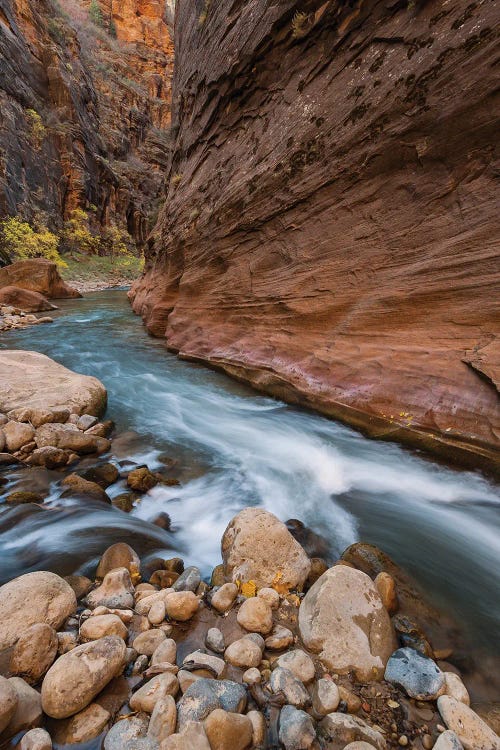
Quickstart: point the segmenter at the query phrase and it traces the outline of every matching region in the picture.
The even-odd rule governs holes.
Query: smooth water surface
[[[363,540],[376,544],[413,575],[436,603],[454,614],[476,648],[499,653],[498,633],[500,617],[500,491],[480,474],[449,469],[392,444],[373,441],[340,424],[262,396],[209,369],[181,361],[167,351],[164,342],[150,338],[130,309],[124,291],[109,291],[62,303],[54,323],[2,335],[0,347],[35,349],[80,372],[95,375],[103,381],[109,392],[108,416],[116,422],[119,436],[113,443],[113,455],[160,467],[158,457],[165,453],[178,461],[172,472],[181,479],[181,487],[156,487],[130,515],[101,505],[59,501],[47,510],[35,512],[23,506],[0,510],[1,581],[31,569],[49,567],[64,573],[90,570],[89,565],[112,542],[125,539],[141,553],[176,550],[190,562],[201,566],[205,572],[220,561],[219,540],[229,519],[245,505],[263,505],[284,520],[295,516],[328,539],[333,557],[354,541]],[[173,534],[146,523],[162,511],[168,512],[174,524]],[[52,498],[58,497],[54,484]]]

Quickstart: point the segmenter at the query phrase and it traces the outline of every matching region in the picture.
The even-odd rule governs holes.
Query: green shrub
[[[59,238],[44,226],[40,226],[36,231],[29,224],[18,217],[11,217],[0,222],[0,241],[6,253],[15,259],[21,260],[39,257],[45,258],[54,262],[62,268],[66,265],[60,256],[58,250]]]
[[[41,117],[35,109],[28,109],[25,111],[28,124],[30,141],[31,140],[34,147],[38,150],[40,149],[46,134],[46,130]]]
[[[103,28],[104,24],[104,20],[102,12],[99,4],[97,0],[91,0],[89,8],[89,16],[91,21],[97,26]]]

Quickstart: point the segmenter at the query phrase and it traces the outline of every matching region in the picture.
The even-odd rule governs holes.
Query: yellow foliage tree
[[[58,251],[59,238],[44,226],[40,226],[36,231],[29,224],[18,217],[11,217],[0,222],[1,243],[10,256],[19,260],[40,257],[53,261],[60,267],[65,267],[66,263],[62,259]]]
[[[89,255],[98,254],[101,240],[99,236],[92,233],[89,228],[88,221],[88,214],[83,210],[79,208],[72,211],[69,218],[65,223],[62,233],[62,237],[66,250],[73,252],[80,252]]]

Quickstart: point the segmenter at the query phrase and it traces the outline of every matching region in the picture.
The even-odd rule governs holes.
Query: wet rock
[[[23,729],[28,729],[36,726],[40,724],[42,717],[42,708],[40,694],[25,681],[19,677],[13,677],[7,680],[16,693],[17,701],[15,710],[5,731],[5,736],[11,736],[16,734]]]
[[[470,706],[470,699],[469,694],[464,684],[459,676],[451,672],[444,672],[445,682],[445,694],[450,696],[463,703],[467,706]]]
[[[283,650],[292,644],[294,640],[293,633],[288,628],[278,625],[276,625],[273,629],[272,633],[265,639],[265,645],[268,650]]]
[[[39,503],[37,504],[43,503],[44,499],[44,496],[40,494],[35,492],[23,491],[16,491],[7,495],[6,500],[7,503],[12,504]]]
[[[17,704],[17,693],[13,685],[4,677],[0,675],[0,735],[8,725],[12,719],[16,710]]]
[[[171,529],[171,519],[168,513],[162,512],[155,517],[152,521],[153,524],[167,531]]]
[[[386,742],[382,734],[368,725],[365,721],[357,717],[339,713],[330,713],[319,724],[320,735],[328,741],[333,741],[346,744],[357,741],[361,741],[365,742],[379,750],[385,750],[386,746]]]
[[[0,467],[10,466],[19,464],[22,462],[12,454],[3,452],[4,453],[0,453]]]
[[[110,504],[111,500],[102,487],[95,482],[91,482],[76,474],[70,474],[62,481],[62,485],[65,489],[64,496],[69,495],[74,495],[91,498],[97,500]]]
[[[76,599],[73,591],[66,581],[54,573],[43,571],[37,571],[20,576],[0,587],[0,649],[7,648],[16,642],[23,630],[34,624],[44,622],[56,629],[60,627],[69,615],[76,611]]]
[[[228,680],[215,680],[207,678],[201,678],[193,683],[186,691],[178,703],[178,726],[180,730],[190,721],[202,721],[215,709],[220,708],[226,711],[239,713],[243,711],[246,705],[246,690],[241,684]]]
[[[179,683],[177,677],[169,672],[165,672],[155,676],[133,694],[129,701],[130,708],[134,711],[142,711],[151,714],[158,700],[165,695],[170,695],[175,697],[179,689]]]
[[[46,410],[35,408],[19,408],[9,412],[10,419],[21,422],[29,422],[35,429],[47,423],[65,423],[70,417],[69,409],[63,408],[58,408]]]
[[[450,730],[445,730],[437,739],[433,746],[433,750],[463,750],[463,746],[458,736],[454,732]]]
[[[166,588],[171,588],[180,575],[173,571],[169,571],[162,569],[154,571],[149,580],[151,584],[163,589]]]
[[[402,648],[394,652],[388,661],[385,673],[385,680],[402,688],[410,697],[420,700],[434,700],[445,691],[445,679],[444,675],[435,662],[411,648]]]
[[[84,414],[77,419],[76,425],[80,430],[85,431],[96,425],[98,421],[97,417],[92,415]]]
[[[214,593],[211,599],[211,605],[218,611],[222,613],[227,612],[232,606],[238,594],[238,587],[233,583],[225,583]]]
[[[278,667],[272,672],[269,683],[272,692],[276,694],[282,692],[286,699],[287,703],[298,708],[303,708],[311,705],[311,700],[308,692],[301,681],[291,672],[286,668]]]
[[[132,580],[138,577],[140,568],[140,560],[136,552],[127,544],[123,542],[119,542],[108,547],[100,559],[96,572],[96,577],[102,579],[111,571],[120,568],[126,568],[129,572]]]
[[[320,654],[320,658],[325,665],[339,674],[354,671],[358,679],[368,681],[382,678],[387,661],[395,646],[395,637],[389,616],[373,583],[367,575],[344,565],[337,565],[327,571],[310,589],[301,603],[299,614],[300,633],[306,647],[312,651]]]
[[[89,481],[95,482],[105,489],[119,479],[119,472],[116,466],[111,463],[107,462],[90,468],[83,472],[83,477]]]
[[[165,601],[167,614],[172,619],[183,622],[191,619],[197,611],[199,606],[199,600],[193,592],[189,591],[180,591],[169,594]]]
[[[433,650],[424,633],[421,628],[417,625],[413,619],[403,614],[398,614],[391,618],[400,644],[404,647],[409,647],[417,651],[428,658],[434,659],[434,655]]]
[[[129,513],[133,509],[136,498],[132,493],[121,493],[110,500],[112,505],[123,512]]]
[[[196,722],[188,721],[181,732],[172,735],[165,740],[161,746],[161,750],[211,750],[210,744],[206,735],[203,724]]]
[[[140,467],[133,470],[127,475],[127,484],[132,489],[139,492],[146,492],[148,491],[157,485],[159,480],[157,476],[150,471],[147,467]]]
[[[133,641],[133,648],[140,654],[152,656],[160,645],[166,640],[166,635],[164,631],[160,629],[155,629],[151,630],[148,630],[139,634]]]
[[[160,641],[152,654],[151,663],[153,665],[165,662],[175,664],[176,662],[177,646],[175,641],[170,638],[166,638]]]
[[[314,686],[312,696],[312,703],[314,712],[320,716],[324,716],[337,710],[340,700],[340,695],[337,685],[331,680],[322,678],[318,680]]]
[[[197,589],[201,581],[201,575],[199,570],[196,566],[191,566],[186,568],[173,585],[174,591],[190,591],[195,592]]]
[[[194,664],[198,664],[209,667],[215,677],[220,678],[225,670],[225,663],[223,659],[203,652],[198,650],[187,655],[186,656],[183,661],[183,666],[185,669],[187,665]]]
[[[438,698],[438,710],[446,726],[457,735],[465,750],[500,750],[500,737],[470,708],[463,703],[448,695],[444,695]]]
[[[213,651],[217,653],[224,653],[225,647],[225,641],[223,633],[217,628],[210,628],[207,633],[205,641],[207,647]]]
[[[98,693],[116,676],[123,670],[126,658],[126,647],[124,641],[116,636],[107,636],[98,640],[77,647],[59,658],[50,669],[44,678],[41,694],[43,709],[47,715],[57,719],[66,718],[77,713],[87,706]]]
[[[259,666],[262,659],[262,649],[253,641],[248,636],[235,641],[227,647],[224,655],[225,661],[234,666],[246,669],[247,668]]]
[[[37,683],[50,667],[56,657],[58,648],[58,641],[56,632],[49,624],[39,623],[31,626],[23,631],[13,650],[10,662],[10,674],[22,676],[25,681],[32,685]]]
[[[237,614],[237,621],[240,626],[251,632],[256,632],[266,634],[271,631],[273,624],[272,612],[271,608],[267,602],[257,597],[252,597],[243,602]]]
[[[35,431],[31,425],[14,421],[9,421],[1,428],[5,439],[6,450],[12,453],[18,450],[23,446],[33,440],[35,433]]]
[[[126,568],[117,568],[106,574],[101,585],[89,593],[86,598],[89,607],[94,608],[100,605],[112,608],[128,609],[132,608],[134,604],[133,591],[134,591],[129,572]]]
[[[36,448],[29,457],[29,464],[36,466],[43,466],[49,469],[56,469],[66,465],[68,463],[69,455],[67,452],[59,448],[48,446],[44,446],[46,447]]]
[[[149,718],[146,714],[138,714],[138,715],[126,718],[119,721],[113,725],[105,737],[104,742],[104,750],[158,750],[158,745],[156,741],[146,736],[148,730]]]
[[[1,428],[0,429],[0,453],[1,453],[5,450],[5,446],[6,442],[4,434]]]
[[[69,745],[87,742],[99,736],[104,730],[108,724],[111,718],[110,713],[100,705],[96,703],[91,703],[83,710],[67,719],[51,722],[52,737],[56,743],[62,745]]]
[[[19,750],[52,750],[52,740],[50,734],[44,729],[40,728],[36,728],[28,731],[22,738],[19,746]]]
[[[297,519],[290,519],[285,522],[286,527],[303,548],[306,552],[309,558],[318,557],[325,557],[329,552],[329,546],[326,539],[310,529],[301,521]]]
[[[177,717],[177,709],[175,701],[172,695],[164,695],[157,701],[152,713],[148,731],[148,737],[152,740],[160,743],[175,732]]]
[[[113,614],[104,614],[91,616],[81,625],[80,634],[82,641],[90,641],[99,639],[105,636],[114,635],[126,640],[128,635],[128,631],[126,626],[119,617]]]
[[[221,709],[214,709],[204,721],[204,728],[212,750],[245,750],[250,747],[252,740],[252,722],[245,716],[228,712]]]
[[[398,602],[395,582],[391,575],[385,572],[380,572],[376,577],[374,582],[383,603],[389,614],[394,614],[398,608]]]
[[[221,545],[225,577],[230,580],[255,581],[258,588],[271,586],[279,573],[280,583],[291,588],[302,588],[310,571],[310,562],[304,550],[290,533],[284,524],[272,514],[262,508],[246,508],[234,517],[224,533]],[[269,554],[269,549],[273,549],[273,555]]]
[[[77,599],[79,600],[89,592],[92,586],[92,581],[85,576],[79,575],[70,575],[64,577],[64,580],[70,585],[74,592]]]
[[[290,705],[285,705],[282,709],[280,714],[279,729],[279,739],[285,748],[285,750],[308,750],[312,745],[316,737],[316,733],[313,721],[308,714]]]
[[[274,589],[269,587],[264,587],[259,590],[257,594],[258,597],[264,599],[271,608],[273,610],[278,609],[280,601],[280,597],[278,592]]]
[[[278,658],[277,663],[279,666],[289,670],[299,679],[303,682],[307,683],[313,680],[315,675],[315,668],[312,659],[304,652],[298,649],[287,652]]]

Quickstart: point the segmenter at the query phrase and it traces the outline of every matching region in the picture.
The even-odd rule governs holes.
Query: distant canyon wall
[[[459,0],[419,2],[334,1],[195,0],[177,4],[172,126],[173,148],[166,207],[148,247],[146,273],[130,292],[134,307],[154,335],[166,335],[169,346],[183,357],[206,362],[269,393],[339,418],[376,436],[399,440],[491,468],[499,464],[498,342],[499,216],[495,183],[495,146],[499,127],[494,68],[496,43],[494,2]]]

